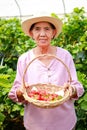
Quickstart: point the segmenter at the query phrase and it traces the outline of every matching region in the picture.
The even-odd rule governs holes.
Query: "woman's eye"
[[[46,27],[45,30],[50,30],[50,28]]]
[[[38,31],[41,29],[38,27],[36,27],[35,30]]]

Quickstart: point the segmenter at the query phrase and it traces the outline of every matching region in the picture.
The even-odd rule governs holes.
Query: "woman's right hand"
[[[23,92],[24,93],[23,87],[21,87],[17,89],[16,92],[17,97],[20,102],[24,100]]]

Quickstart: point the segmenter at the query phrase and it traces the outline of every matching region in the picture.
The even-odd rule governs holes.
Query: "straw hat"
[[[31,28],[32,24],[43,21],[46,22],[48,22],[54,25],[57,31],[56,35],[54,36],[56,37],[61,33],[62,29],[62,21],[60,19],[53,17],[49,14],[45,13],[46,14],[42,13],[43,14],[39,13],[41,14],[37,14],[30,16],[32,17],[27,18],[22,21],[22,28],[25,34],[31,37],[31,36],[29,32],[30,28]]]

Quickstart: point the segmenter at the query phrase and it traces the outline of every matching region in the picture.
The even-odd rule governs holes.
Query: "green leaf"
[[[86,112],[87,110],[87,101],[83,101],[80,105],[81,105],[81,109],[85,110]]]
[[[85,95],[83,97],[84,100],[87,101],[87,93],[85,93]]]
[[[6,116],[2,113],[0,113],[0,122],[3,122]]]
[[[20,110],[20,115],[23,116],[24,116],[24,108],[22,106]]]

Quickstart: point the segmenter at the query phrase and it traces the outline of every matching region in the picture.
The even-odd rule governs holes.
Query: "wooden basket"
[[[64,89],[63,87],[52,84],[51,83],[45,84],[37,83],[39,84],[27,85],[26,87],[25,80],[25,75],[27,71],[27,70],[31,63],[37,59],[39,59],[39,58],[48,56],[56,59],[64,65],[66,69],[69,76],[69,82],[70,84],[72,80],[70,72],[68,68],[64,62],[60,59],[57,57],[53,55],[47,54],[43,54],[45,55],[39,55],[39,56],[34,58],[33,60],[29,62],[24,71],[23,77],[23,81],[24,93],[23,95],[25,99],[26,100],[30,103],[31,103],[38,107],[45,108],[49,108],[56,107],[62,104],[70,98],[69,88],[70,86],[65,90]],[[33,98],[29,97],[28,93],[31,92],[31,91],[33,87],[37,88],[39,90],[46,90],[53,93],[57,92],[61,90],[63,90],[64,92],[64,96],[60,99],[52,101],[47,101],[37,100]]]

